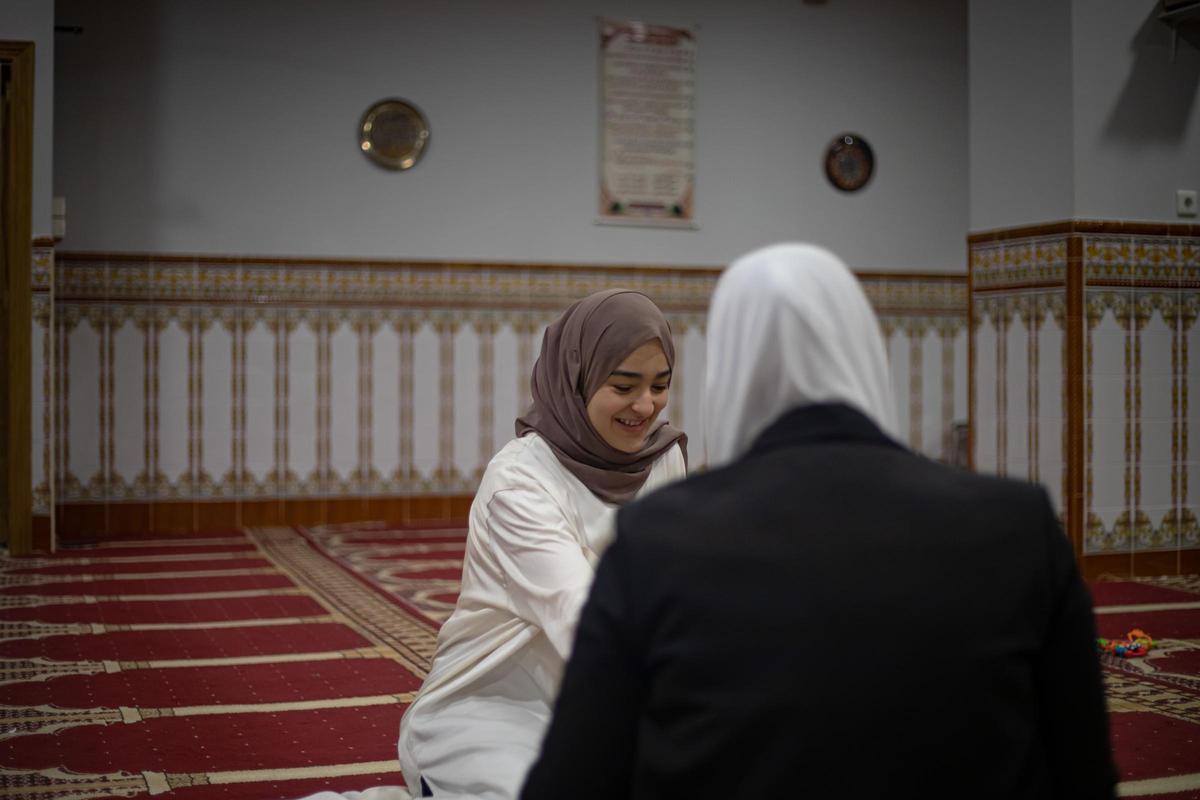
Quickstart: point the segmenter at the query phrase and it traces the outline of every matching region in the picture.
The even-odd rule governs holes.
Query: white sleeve
[[[487,526],[494,555],[504,576],[508,596],[517,615],[542,629],[559,655],[565,660],[569,655],[579,614],[595,574],[570,524],[558,505],[543,492],[532,488],[513,488],[497,491],[489,501]]]

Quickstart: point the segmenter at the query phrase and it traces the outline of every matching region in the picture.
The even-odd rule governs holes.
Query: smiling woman
[[[515,797],[528,768],[538,752],[583,603],[592,582],[595,563],[611,541],[616,508],[657,487],[684,476],[686,436],[659,418],[668,400],[675,351],[670,328],[660,310],[644,294],[611,289],[579,300],[547,329],[531,381],[533,407],[515,423],[517,436],[490,461],[471,509],[461,592],[454,612],[441,629],[431,671],[401,725],[399,756],[409,788],[415,796],[466,796],[496,800]]]
[[[611,447],[626,453],[636,453],[641,449],[658,416],[666,406],[672,370],[661,345],[656,341],[638,347],[611,373],[606,383],[599,388],[587,404],[588,418],[594,428]]]

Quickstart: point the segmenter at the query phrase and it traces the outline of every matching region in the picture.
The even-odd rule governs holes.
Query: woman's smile
[[[641,449],[657,418],[667,403],[671,373],[663,348],[659,342],[652,341],[636,349],[623,360],[588,402],[587,410],[589,419],[598,434],[614,449],[627,453],[636,453]]]

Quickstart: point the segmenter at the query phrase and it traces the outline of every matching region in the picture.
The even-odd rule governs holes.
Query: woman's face
[[[629,354],[611,374],[588,402],[587,409],[589,420],[597,432],[610,446],[622,452],[633,453],[640,450],[655,421],[667,403],[671,371],[661,345],[655,341],[641,346]]]

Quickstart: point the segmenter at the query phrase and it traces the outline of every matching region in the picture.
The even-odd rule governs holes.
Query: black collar
[[[885,434],[874,422],[861,412],[847,405],[836,403],[803,405],[787,412],[770,425],[754,442],[746,456],[752,457],[782,447],[823,442],[860,442],[904,449],[902,445]]]

